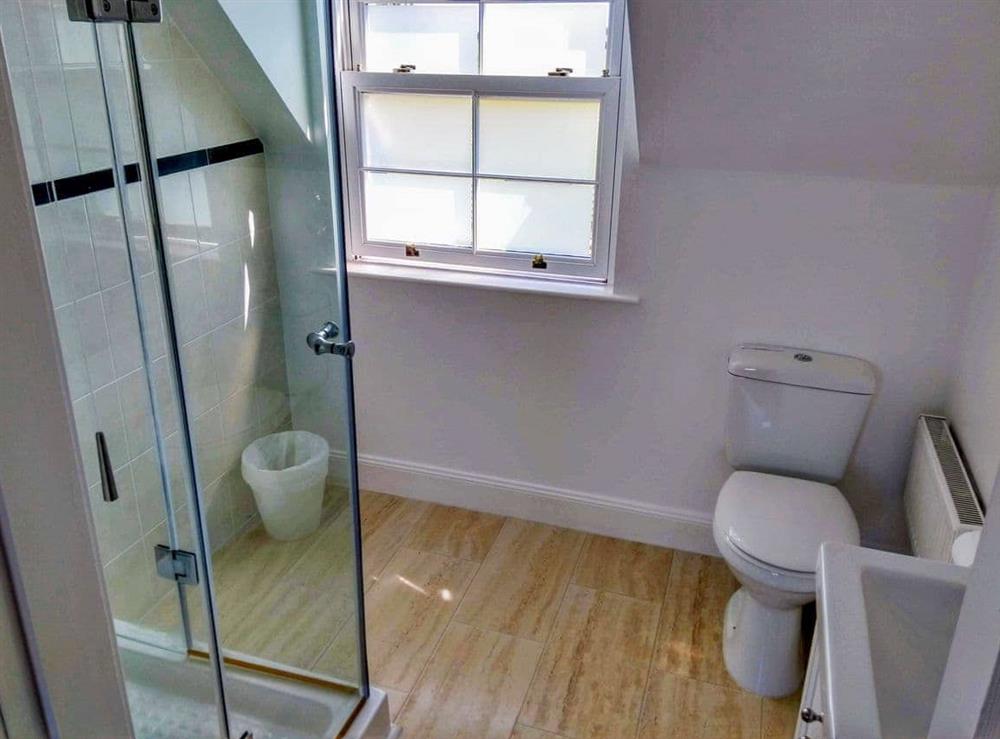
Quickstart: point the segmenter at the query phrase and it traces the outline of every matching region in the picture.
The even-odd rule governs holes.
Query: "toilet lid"
[[[751,557],[783,569],[805,572],[815,572],[819,545],[828,540],[857,545],[860,540],[857,522],[847,502],[837,488],[831,485],[765,473],[739,471],[733,473],[722,487],[717,503],[714,524],[729,541]]]

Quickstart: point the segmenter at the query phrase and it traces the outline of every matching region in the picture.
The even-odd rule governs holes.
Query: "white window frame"
[[[621,116],[621,66],[625,0],[516,0],[522,2],[610,2],[609,16],[607,77],[541,77],[369,72],[362,71],[364,13],[371,0],[350,0],[346,4],[350,40],[340,76],[341,105],[342,163],[345,186],[343,193],[350,260],[356,262],[512,276],[542,280],[606,284],[612,283],[618,199],[621,174],[620,120]],[[478,98],[489,96],[528,98],[589,98],[601,100],[597,166],[594,180],[496,175],[478,171]],[[544,269],[533,268],[532,254],[476,250],[475,218],[477,179],[566,182],[592,184],[596,188],[591,257],[561,256],[540,250],[548,267]],[[364,167],[360,96],[365,92],[452,94],[472,97],[473,173],[443,172]],[[405,256],[407,243],[379,242],[366,238],[362,184],[365,171],[394,172],[459,177],[472,183],[473,246],[468,248],[415,243],[419,256]],[[485,3],[513,0],[408,0],[413,4],[453,2],[480,6],[480,37]]]

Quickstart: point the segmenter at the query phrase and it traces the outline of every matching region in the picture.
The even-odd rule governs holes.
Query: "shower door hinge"
[[[191,585],[199,584],[196,558],[193,553],[182,550],[175,550],[163,545],[156,545],[154,549],[157,574],[165,579],[174,580],[182,584]]]
[[[121,22],[144,23],[160,23],[162,16],[162,0],[67,0],[67,8],[70,21],[76,21],[100,23]]]

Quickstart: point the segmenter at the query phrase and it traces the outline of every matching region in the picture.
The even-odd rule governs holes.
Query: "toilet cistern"
[[[858,544],[858,525],[848,503],[834,484],[843,477],[876,387],[875,369],[865,360],[837,354],[767,345],[742,345],[731,353],[727,370],[731,376],[726,435],[726,454],[735,470],[720,490],[712,526],[717,546],[742,587],[731,597],[725,613],[723,652],[728,671],[740,686],[759,694],[776,697],[793,693],[801,682],[804,666],[801,638],[801,607],[815,598],[815,569],[819,547],[824,540]]]

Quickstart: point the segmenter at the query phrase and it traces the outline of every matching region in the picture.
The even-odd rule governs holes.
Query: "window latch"
[[[403,64],[393,69],[393,73],[410,73],[416,71],[416,66],[412,64]]]
[[[531,265],[533,269],[547,269],[547,262],[542,254],[535,254],[532,259]]]
[[[573,73],[573,69],[568,67],[558,67],[551,71],[547,72],[548,76],[559,77],[564,77],[568,76]]]

